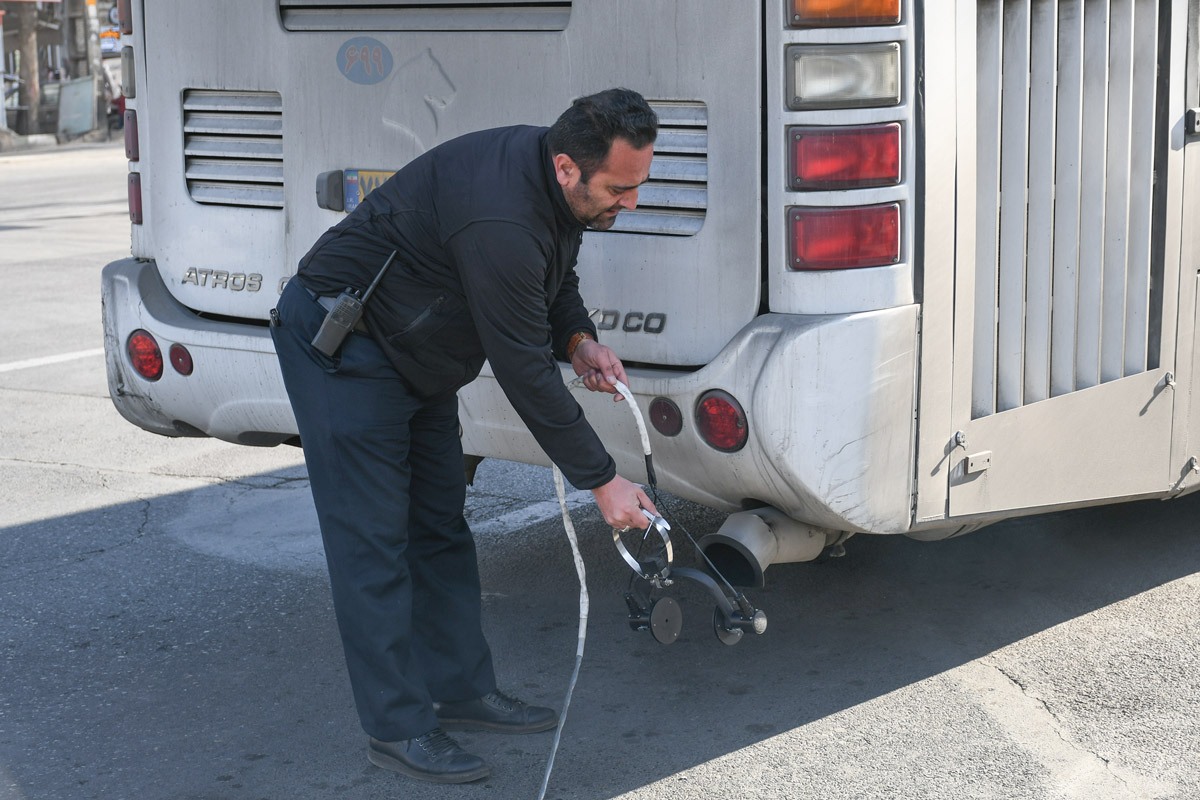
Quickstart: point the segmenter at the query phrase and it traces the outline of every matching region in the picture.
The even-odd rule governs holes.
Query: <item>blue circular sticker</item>
[[[337,62],[340,72],[347,78],[356,83],[368,85],[377,83],[385,79],[390,73],[393,67],[393,57],[388,47],[378,40],[370,37],[356,37],[346,41],[337,52]]]

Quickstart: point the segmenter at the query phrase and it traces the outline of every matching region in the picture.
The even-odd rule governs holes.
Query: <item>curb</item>
[[[105,142],[113,138],[113,132],[100,128],[75,137],[60,140],[55,134],[35,134],[22,136],[13,133],[8,129],[0,129],[0,153],[11,153],[51,148],[61,145],[84,143]],[[116,131],[117,137],[121,135],[121,131]]]
[[[12,152],[58,146],[57,136],[50,134],[37,134],[25,136],[20,136],[7,131],[0,131],[0,152]]]

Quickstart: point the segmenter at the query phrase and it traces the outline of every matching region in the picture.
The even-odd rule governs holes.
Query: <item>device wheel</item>
[[[670,597],[662,597],[653,603],[650,616],[650,627],[653,637],[662,644],[672,644],[678,637],[682,628],[682,613],[679,604]]]
[[[738,644],[741,640],[744,634],[743,630],[740,627],[728,628],[725,623],[724,616],[721,612],[720,607],[715,607],[713,615],[713,625],[714,631],[718,639],[724,644],[730,646]]]

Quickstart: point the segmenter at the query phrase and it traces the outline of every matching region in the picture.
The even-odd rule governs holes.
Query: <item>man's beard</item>
[[[599,231],[606,231],[612,228],[619,214],[608,215],[608,210],[597,215],[584,223],[588,229]]]
[[[575,215],[586,228],[599,231],[605,231],[612,228],[621,209],[621,206],[604,208],[589,217],[584,217],[580,212],[580,207],[586,208],[593,200],[590,190],[585,184],[581,183],[576,186],[575,191],[568,198],[568,203]],[[614,211],[619,213],[610,213]]]

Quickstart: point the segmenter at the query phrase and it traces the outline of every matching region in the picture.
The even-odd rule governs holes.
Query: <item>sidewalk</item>
[[[81,135],[60,141],[55,134],[36,134],[24,136],[18,135],[6,128],[1,128],[0,133],[0,153],[10,153],[51,148],[63,145],[104,142],[111,140],[121,140],[122,132],[118,130],[110,132],[100,128],[93,130]]]

